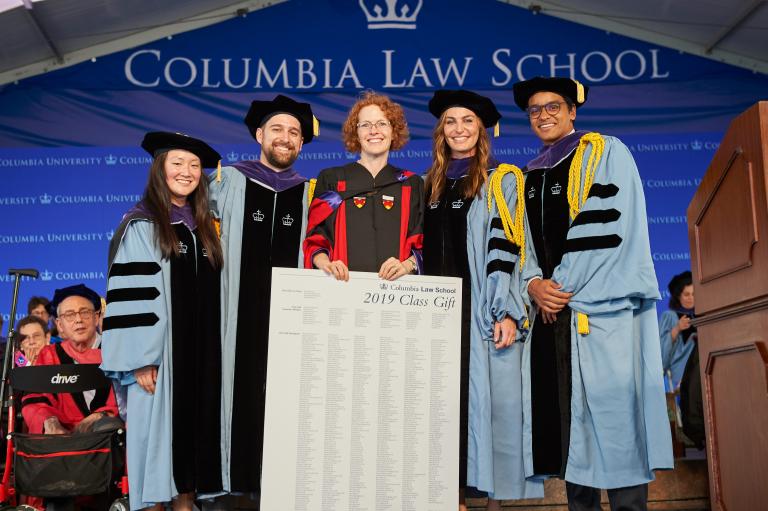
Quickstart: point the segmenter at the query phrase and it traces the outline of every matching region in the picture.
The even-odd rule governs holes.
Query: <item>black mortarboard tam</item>
[[[297,118],[300,124],[303,138],[303,143],[308,143],[319,133],[319,123],[313,114],[309,103],[298,102],[284,95],[277,95],[272,101],[253,101],[247,114],[244,121],[250,132],[255,138],[255,131],[271,118],[275,115],[283,113],[291,115]]]
[[[207,144],[201,140],[180,133],[164,132],[149,132],[144,137],[141,146],[144,149],[154,158],[165,152],[175,149],[188,151],[199,157],[203,168],[216,168],[221,159],[221,155]]]
[[[438,119],[448,109],[452,107],[463,107],[468,109],[475,113],[481,120],[486,128],[495,127],[495,136],[498,130],[497,125],[501,117],[495,105],[491,99],[468,90],[456,90],[440,89],[435,92],[428,105],[430,112]]]
[[[668,289],[671,296],[677,300],[683,291],[685,287],[692,284],[692,273],[689,271],[685,271],[681,273],[674,276],[671,280],[668,285]]]
[[[589,87],[574,79],[558,77],[536,77],[529,80],[518,82],[513,85],[514,101],[519,108],[524,111],[527,109],[530,97],[539,92],[553,92],[571,100],[572,103],[578,108],[586,102],[588,94]]]
[[[101,311],[101,297],[94,291],[83,284],[78,284],[72,286],[56,289],[52,301],[45,307],[51,316],[57,317],[57,309],[61,302],[71,296],[80,296],[89,300],[93,305],[96,312]]]

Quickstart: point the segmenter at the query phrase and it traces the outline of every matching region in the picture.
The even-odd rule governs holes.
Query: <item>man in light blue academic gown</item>
[[[564,477],[570,510],[600,510],[600,488],[607,489],[612,509],[647,510],[647,483],[654,478],[653,470],[673,468],[671,436],[666,410],[656,309],[659,292],[650,250],[643,190],[637,168],[627,147],[614,137],[574,130],[577,108],[586,103],[588,88],[573,79],[537,77],[514,85],[514,101],[527,114],[532,130],[544,145],[539,155],[526,165],[524,199],[532,243],[523,276],[524,293],[533,309],[532,325],[523,355],[524,451],[527,477]]]
[[[260,160],[238,162],[210,176],[210,203],[219,226],[225,262],[221,280],[222,316],[222,480],[226,492],[259,493],[260,489],[264,423],[271,274],[272,267],[301,267],[303,263],[302,245],[305,235],[308,206],[313,184],[292,168],[303,146],[316,135],[317,125],[310,106],[280,94],[269,101],[253,101],[244,121],[250,133],[261,146]]]

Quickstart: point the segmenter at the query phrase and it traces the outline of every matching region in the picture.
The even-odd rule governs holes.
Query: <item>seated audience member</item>
[[[48,310],[50,302],[47,298],[40,296],[32,296],[28,302],[27,309],[28,316],[35,316],[40,318],[47,324],[51,334],[51,342],[57,343],[61,341],[61,339],[55,325],[51,326],[51,315]]]
[[[57,289],[48,309],[54,316],[60,331],[67,333],[62,343],[44,346],[36,359],[35,365],[50,365],[79,363],[88,364],[100,364],[102,359],[98,344],[99,340],[96,329],[101,311],[101,300],[96,292],[81,284],[61,289]],[[27,394],[22,401],[22,413],[31,433],[59,434],[73,432],[91,432],[96,422],[106,417],[116,417],[118,412],[114,391],[110,388],[76,393],[62,393],[56,394],[34,393]]]
[[[17,356],[17,365],[33,365],[43,347],[50,344],[51,335],[47,324],[44,320],[37,316],[27,316],[20,320],[16,327],[18,344],[17,348],[23,353],[25,362],[20,364]]]

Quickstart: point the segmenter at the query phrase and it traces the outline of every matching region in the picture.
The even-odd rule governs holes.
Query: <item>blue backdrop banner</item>
[[[405,107],[413,140],[393,157],[394,163],[421,173],[430,165],[433,120],[425,104],[437,88],[469,88],[492,97],[502,113],[501,137],[493,141],[496,159],[522,166],[539,151],[524,115],[514,105],[510,91],[513,82],[537,75],[571,76],[590,86],[589,102],[578,112],[577,127],[620,136],[634,153],[646,190],[651,240],[661,289],[672,275],[689,267],[685,210],[730,120],[767,93],[768,77],[654,45],[531,12],[494,0],[360,0],[292,0],[228,21],[137,47],[0,88],[0,219],[0,310],[7,314],[11,290],[8,267],[38,267],[42,278],[22,286],[22,303],[33,294],[51,296],[54,288],[82,281],[104,293],[107,244],[123,213],[140,198],[150,160],[138,145],[145,131],[154,130],[182,131],[207,140],[224,155],[224,163],[258,158],[259,149],[241,122],[250,102],[283,93],[311,103],[321,124],[320,137],[305,147],[296,168],[310,178],[323,168],[351,160],[340,142],[340,127],[358,92],[368,87],[388,94]]]

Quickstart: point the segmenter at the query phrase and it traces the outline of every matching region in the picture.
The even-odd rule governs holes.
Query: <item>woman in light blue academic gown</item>
[[[686,271],[673,277],[668,286],[670,294],[669,305],[669,310],[662,313],[659,323],[662,363],[665,375],[671,375],[671,391],[678,388],[682,379],[686,364],[696,344],[692,335],[696,332],[696,328],[691,325],[691,320],[694,316],[694,294],[691,271]]]

